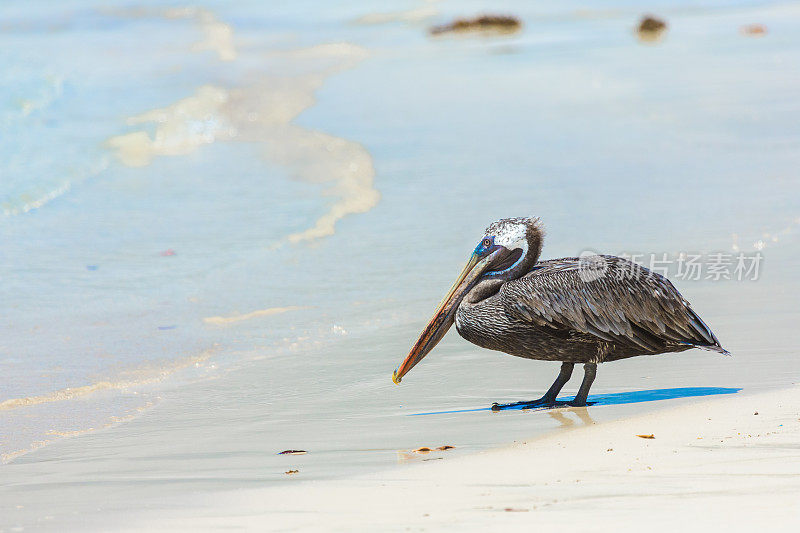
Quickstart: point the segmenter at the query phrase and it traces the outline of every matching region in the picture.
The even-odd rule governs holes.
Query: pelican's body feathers
[[[525,358],[580,363],[597,363],[641,355],[683,351],[695,347],[725,352],[714,335],[670,282],[662,276],[623,258],[605,255],[599,256],[605,265],[598,276],[595,269],[588,270],[581,258],[573,257],[538,262],[528,273],[517,279],[507,281],[489,280],[481,282],[468,293],[457,310],[455,321],[457,330],[463,338],[482,347]]]

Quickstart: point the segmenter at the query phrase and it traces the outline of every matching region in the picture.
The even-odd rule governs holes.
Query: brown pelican
[[[481,347],[524,358],[562,362],[560,373],[546,394],[538,400],[513,404],[528,407],[554,404],[558,393],[570,378],[575,363],[584,363],[585,376],[579,390],[571,405],[584,406],[599,363],[643,355],[685,351],[695,347],[727,354],[713,333],[667,278],[623,258],[607,255],[592,255],[539,261],[544,234],[539,218],[512,218],[494,222],[488,228],[467,263],[406,358],[391,377],[396,384],[433,349],[455,321],[457,332],[465,339]]]

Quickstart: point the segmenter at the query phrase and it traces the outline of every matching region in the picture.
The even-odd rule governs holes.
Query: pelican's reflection
[[[548,410],[547,413],[550,417],[559,422],[562,427],[569,427],[575,425],[576,420],[574,420],[566,415],[571,414],[575,414],[577,418],[585,427],[596,423],[590,415],[586,407],[574,407],[576,408],[564,409],[558,409]]]

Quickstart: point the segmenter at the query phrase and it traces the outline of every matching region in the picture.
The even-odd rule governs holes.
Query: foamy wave
[[[768,247],[776,245],[780,242],[790,237],[800,225],[800,217],[796,217],[783,227],[773,231],[766,231],[762,232],[756,237],[749,237],[753,250],[760,251]],[[735,233],[731,235],[732,240],[731,249],[738,252],[742,250],[742,245],[747,250],[747,246],[740,242],[740,240],[748,240],[747,238],[741,239],[739,234]]]
[[[203,362],[209,359],[212,354],[210,350],[200,355],[186,358],[155,369],[141,369],[136,372],[140,375],[138,379],[113,381],[103,381],[88,385],[77,387],[72,387],[37,396],[8,399],[0,402],[0,410],[7,410],[54,402],[72,400],[105,390],[124,390],[159,382],[178,371]]]
[[[358,24],[370,25],[383,24],[395,22],[416,23],[422,22],[438,15],[439,11],[435,8],[430,6],[421,7],[402,11],[379,13],[372,13],[364,15],[353,21]]]
[[[62,76],[51,76],[46,79],[46,84],[37,97],[23,99],[20,103],[20,110],[22,117],[26,117],[35,112],[43,110],[47,108],[62,96],[64,80]]]
[[[335,42],[333,43],[325,43],[305,48],[298,49],[288,52],[289,56],[295,58],[304,57],[308,58],[313,57],[324,57],[333,58],[337,60],[332,67],[332,71],[338,71],[349,67],[351,63],[342,63],[342,60],[351,60],[357,62],[362,60],[369,56],[368,50],[361,46],[346,42]]]
[[[307,181],[320,181],[333,183],[333,187],[327,192],[340,198],[318,219],[312,227],[288,236],[288,241],[294,243],[322,238],[334,234],[336,223],[347,215],[367,212],[378,204],[381,195],[374,187],[375,172],[371,156],[365,148],[358,143],[339,138],[321,132],[296,129],[293,136],[294,143],[286,148],[279,160],[293,169],[296,176]]]
[[[148,401],[143,405],[132,410],[121,416],[112,416],[108,420],[97,427],[91,427],[80,430],[50,430],[45,434],[51,438],[34,441],[26,448],[0,454],[0,464],[6,464],[19,457],[48,445],[62,438],[77,436],[91,433],[100,429],[106,429],[134,419],[147,410],[154,406],[156,402]]]
[[[372,158],[367,149],[359,143],[295,125],[291,121],[303,111],[315,103],[314,93],[329,75],[354,66],[369,55],[367,49],[348,43],[329,43],[290,52],[290,57],[321,61],[316,72],[288,80],[281,83],[274,80],[270,83],[232,92],[229,107],[232,115],[247,118],[236,122],[242,140],[261,141],[266,145],[267,158],[289,168],[295,178],[308,182],[331,184],[325,193],[339,198],[320,216],[310,228],[290,234],[286,239],[290,243],[309,241],[333,235],[337,221],[351,214],[364,213],[376,206],[380,199],[380,194],[374,186],[375,171]]]
[[[50,190],[46,190],[44,186],[30,192],[19,195],[17,198],[6,200],[0,206],[3,215],[7,217],[23,214],[39,208],[69,192],[74,186],[90,178],[95,176],[107,168],[108,162],[106,158],[102,158],[97,164],[90,168],[83,174],[69,180],[65,180],[60,184],[55,185]]]
[[[210,11],[202,8],[192,7],[167,9],[164,14],[167,18],[190,19],[196,21],[204,35],[203,41],[195,44],[193,49],[197,51],[211,50],[217,53],[220,60],[225,61],[234,61],[237,56],[236,49],[233,43],[233,30],[229,25],[221,21]]]
[[[142,7],[128,8],[99,8],[104,12],[114,16],[130,18],[163,18],[175,20],[186,20],[196,23],[203,35],[203,40],[194,44],[191,50],[198,51],[210,50],[216,52],[221,61],[232,61],[237,58],[237,54],[233,39],[233,30],[230,25],[219,20],[213,12],[207,9],[196,7],[187,6],[167,9]]]
[[[66,182],[52,190],[45,193],[41,196],[35,197],[28,195],[21,195],[17,202],[6,201],[2,204],[3,214],[6,216],[12,216],[22,214],[41,207],[50,201],[68,192],[71,188],[71,183]]]
[[[336,223],[347,215],[367,212],[379,203],[380,195],[374,186],[375,171],[370,154],[361,144],[317,131],[306,129],[291,123],[297,116],[315,103],[314,93],[330,75],[353,66],[369,55],[364,48],[348,43],[330,43],[284,53],[295,65],[300,61],[310,70],[298,76],[263,80],[249,86],[229,90],[208,85],[199,88],[195,94],[166,107],[146,112],[128,119],[129,124],[155,123],[156,129],[153,138],[144,129],[112,137],[106,143],[126,166],[147,166],[156,155],[177,156],[193,152],[203,145],[219,141],[237,141],[263,143],[267,158],[289,168],[294,177],[308,182],[330,184],[324,193],[339,198],[308,229],[290,234],[285,241],[292,243],[314,240],[334,234]]]
[[[118,157],[124,164],[134,167],[147,166],[156,155],[177,156],[194,152],[199,146],[212,143],[219,139],[229,139],[236,133],[227,124],[220,111],[228,100],[228,93],[223,89],[212,86],[203,86],[198,89],[194,95],[181,100],[167,107],[146,112],[128,119],[128,124],[133,125],[152,122],[156,124],[155,134],[152,138],[143,130],[112,137],[105,144],[115,150]]]
[[[219,325],[226,325],[259,317],[270,316],[296,310],[306,309],[309,307],[301,306],[288,306],[286,307],[280,307],[263,309],[244,314],[238,314],[226,317],[220,316],[216,316],[204,318],[203,321],[208,324]]]

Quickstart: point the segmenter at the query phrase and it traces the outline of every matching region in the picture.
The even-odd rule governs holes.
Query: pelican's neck
[[[501,271],[491,272],[486,279],[500,279],[507,281],[517,279],[528,273],[536,264],[541,254],[543,241],[543,235],[540,229],[535,226],[530,226],[526,233],[526,238],[514,249],[522,249],[522,253],[517,261],[507,268]]]
[[[506,279],[516,279],[528,273],[537,263],[541,255],[543,243],[543,235],[541,231],[537,226],[529,227],[526,235],[527,247],[524,251],[521,258],[512,268],[511,276]]]

